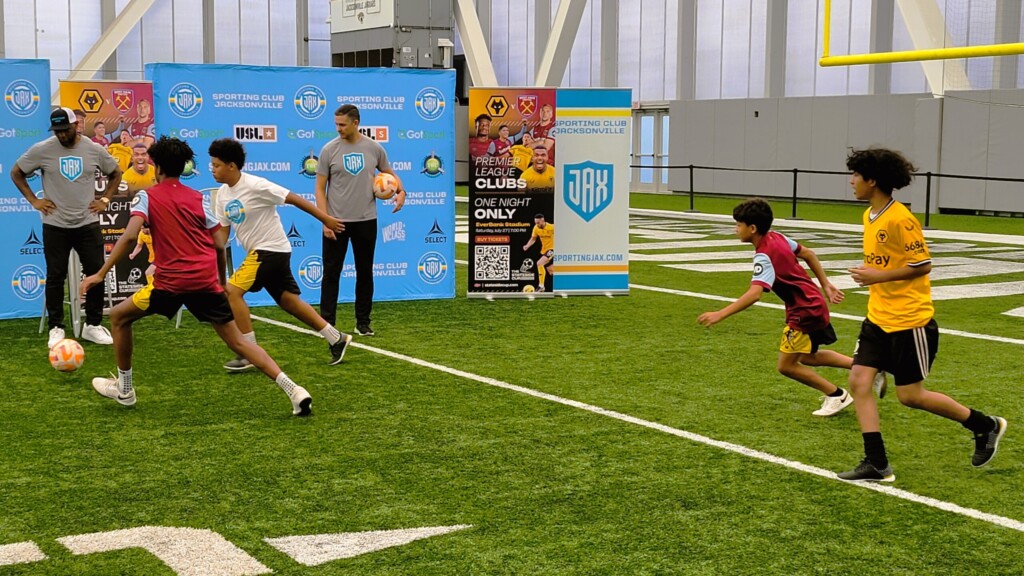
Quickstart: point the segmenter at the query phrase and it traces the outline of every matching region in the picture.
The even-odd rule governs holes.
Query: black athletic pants
[[[70,252],[73,248],[78,255],[84,274],[90,275],[100,270],[104,262],[104,249],[99,223],[94,223],[77,228],[65,228],[44,224],[43,232],[44,255],[47,268],[45,294],[49,328],[59,327],[64,328],[64,290],[67,277]],[[101,282],[87,292],[85,304],[86,324],[97,325],[101,324],[105,283]],[[75,301],[76,295],[71,295],[70,301]]]
[[[375,248],[377,237],[377,219],[356,222],[345,222],[345,232],[336,233],[336,241],[323,236],[324,277],[321,288],[320,314],[329,324],[336,325],[336,316],[340,279],[349,243],[351,241],[356,274],[355,291],[355,315],[357,324],[370,324],[374,289],[373,268]]]

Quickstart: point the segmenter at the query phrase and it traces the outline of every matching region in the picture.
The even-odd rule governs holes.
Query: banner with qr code
[[[554,255],[554,291],[559,294],[626,294],[629,290],[628,257],[629,194],[629,161],[631,130],[631,89],[558,89],[556,99],[557,122],[551,132],[559,141],[558,186],[555,196],[555,213],[558,223],[558,247]]]
[[[554,200],[556,187],[555,140],[552,131],[556,124],[555,98],[556,90],[552,88],[474,88],[470,90],[469,117],[470,187],[468,296],[474,297],[551,295],[553,286],[551,271],[554,261]]]

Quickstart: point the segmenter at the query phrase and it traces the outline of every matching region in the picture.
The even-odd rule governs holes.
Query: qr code
[[[478,281],[490,281],[509,280],[510,264],[510,246],[494,246],[475,246],[474,273],[474,279]]]

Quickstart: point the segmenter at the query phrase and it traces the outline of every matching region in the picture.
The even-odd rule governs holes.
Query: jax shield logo
[[[296,112],[302,117],[308,120],[314,120],[319,118],[327,108],[327,101],[325,93],[318,87],[314,85],[304,85],[297,90],[293,99]]]
[[[66,179],[73,182],[82,175],[84,163],[81,157],[66,156],[59,158],[60,172]]]
[[[23,300],[33,300],[37,298],[44,292],[45,284],[45,276],[41,268],[32,264],[28,264],[20,267],[15,270],[12,280],[12,290],[17,297]]]
[[[6,88],[4,94],[5,103],[10,112],[16,116],[25,117],[32,115],[39,108],[40,102],[40,95],[38,90],[32,82],[22,79],[18,79],[10,83]]]
[[[122,114],[126,114],[133,108],[135,103],[134,90],[121,88],[123,89],[114,89],[111,91],[114,107]]]
[[[225,215],[233,224],[238,225],[244,222],[246,218],[245,208],[242,202],[237,199],[233,199],[226,204],[224,209]]]
[[[441,117],[445,110],[446,104],[444,96],[438,89],[431,87],[427,87],[420,91],[415,98],[415,108],[418,114],[424,119],[433,121]]]
[[[359,174],[362,170],[364,166],[364,158],[362,153],[350,153],[343,156],[343,163],[345,170],[354,176]]]
[[[563,193],[565,204],[585,221],[589,222],[611,204],[613,197],[612,185],[614,168],[613,164],[601,164],[590,161],[563,166]]]
[[[324,267],[323,262],[320,256],[307,256],[300,264],[298,268],[298,273],[299,279],[302,285],[310,289],[320,290],[324,274]]]
[[[195,116],[201,111],[203,100],[202,95],[199,89],[193,84],[186,82],[182,82],[177,84],[171,88],[168,98],[169,107],[173,113],[182,118],[190,118]]]
[[[417,268],[420,278],[428,284],[438,284],[446,277],[448,268],[447,262],[443,256],[436,252],[428,252],[422,256],[418,263]]]

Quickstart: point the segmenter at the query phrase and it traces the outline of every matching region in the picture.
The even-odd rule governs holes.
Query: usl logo
[[[84,170],[84,164],[81,157],[68,156],[59,158],[60,172],[67,180],[74,181],[81,176]]]
[[[33,300],[39,297],[43,293],[45,285],[45,276],[40,267],[30,264],[22,266],[15,270],[12,280],[12,289],[16,296],[23,300]]]
[[[436,120],[441,117],[445,110],[446,104],[444,96],[438,89],[431,87],[427,87],[420,91],[415,98],[415,108],[418,114],[423,118],[427,120]]]
[[[246,142],[277,143],[277,126],[271,125],[234,125],[234,138],[239,141]]]
[[[39,92],[33,83],[27,80],[19,79],[10,83],[6,88],[4,94],[5,103],[9,111],[16,116],[25,117],[32,115],[39,108],[40,102],[40,96]]]
[[[343,156],[343,164],[346,171],[353,175],[358,175],[362,170],[364,166],[364,158],[362,153],[350,153]]]
[[[445,258],[440,254],[436,252],[428,252],[422,256],[418,263],[417,269],[420,277],[423,281],[429,284],[439,284],[446,276],[448,267]]]
[[[293,100],[295,109],[300,116],[308,120],[314,120],[320,117],[327,107],[327,100],[323,91],[315,85],[304,85],[297,90]]]
[[[203,100],[202,95],[199,89],[193,84],[186,82],[176,84],[171,88],[168,99],[170,110],[178,116],[184,118],[190,118],[195,116],[201,111]]]
[[[362,135],[371,139],[379,143],[387,143],[389,140],[389,130],[387,126],[360,126],[358,130]]]
[[[298,273],[300,282],[306,287],[310,289],[320,289],[324,273],[324,268],[322,259],[318,256],[308,256],[299,264]]]
[[[612,203],[613,191],[612,187],[614,166],[610,164],[601,164],[590,161],[567,165],[563,169],[563,195],[565,203],[569,207],[586,222],[590,222]]]

